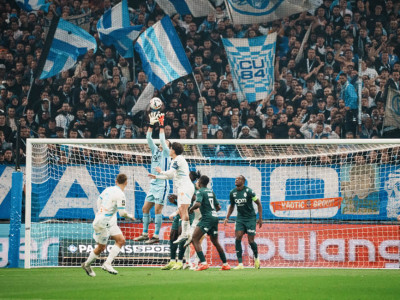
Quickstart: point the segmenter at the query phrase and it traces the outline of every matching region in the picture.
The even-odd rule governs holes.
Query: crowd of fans
[[[367,138],[400,137],[399,129],[391,127],[384,127],[385,107],[389,87],[400,91],[400,14],[399,0],[323,0],[315,11],[294,15],[271,23],[247,25],[233,25],[227,15],[224,4],[217,6],[215,13],[202,18],[176,14],[170,17],[195,73],[177,80],[156,93],[164,102],[166,137],[172,139],[196,138],[200,136],[204,139],[278,139]],[[17,139],[16,134],[17,124],[21,124],[20,153],[24,155],[26,138],[96,138],[129,139],[144,138],[147,130],[148,112],[143,111],[134,115],[130,112],[148,83],[138,56],[133,59],[124,59],[111,47],[106,47],[99,41],[96,26],[98,19],[116,3],[109,0],[53,0],[48,13],[41,11],[26,12],[14,6],[13,2],[0,0],[0,163],[12,163],[15,155]],[[249,38],[266,34],[277,32],[274,90],[268,97],[250,104],[238,94],[239,88],[235,86],[221,38]],[[88,29],[98,42],[98,52],[88,52],[73,69],[46,80],[32,79],[44,46],[46,34],[54,14],[67,18],[87,14],[90,23]],[[154,0],[133,1],[129,12],[132,24],[149,27],[165,15]],[[198,102],[202,102],[204,110],[202,132],[197,132]],[[357,86],[360,77],[362,81],[362,114],[359,120]],[[298,56],[304,36],[311,25],[311,32],[302,55]],[[358,72],[358,64],[361,59],[361,73]]]

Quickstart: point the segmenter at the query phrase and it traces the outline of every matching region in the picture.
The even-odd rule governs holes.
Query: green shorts
[[[208,234],[210,236],[218,236],[218,219],[217,217],[205,218],[203,217],[200,221],[197,226],[201,229],[204,234]]]
[[[256,234],[256,219],[252,220],[236,220],[235,229],[235,231],[242,231],[245,233],[246,233],[251,236],[255,236]]]
[[[181,225],[181,219],[179,215],[178,215],[176,216],[175,216],[172,223],[171,230],[179,230],[179,228]],[[195,217],[195,214],[193,213],[191,214],[189,214],[189,219],[191,225]]]

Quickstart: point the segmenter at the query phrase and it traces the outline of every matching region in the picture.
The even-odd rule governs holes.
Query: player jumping
[[[142,209],[143,213],[143,231],[141,235],[133,240],[138,241],[145,241],[146,244],[153,244],[159,242],[159,233],[162,223],[162,213],[163,207],[168,196],[169,189],[170,189],[168,180],[152,179],[150,183],[150,190],[145,199],[145,202]],[[153,112],[149,114],[150,120],[150,125],[148,129],[146,137],[152,154],[151,165],[151,173],[155,175],[157,166],[164,171],[168,170],[171,161],[170,154],[170,142],[165,139],[164,128],[164,114],[160,114],[159,112]],[[155,232],[150,240],[148,236],[148,232],[150,217],[150,209],[155,205]],[[152,133],[154,126],[158,121],[160,128],[160,146],[156,146],[152,138]]]
[[[173,142],[170,151],[170,156],[172,157],[171,166],[168,171],[164,171],[159,167],[155,168],[155,171],[160,175],[149,174],[148,176],[154,179],[161,179],[168,180],[174,178],[174,185],[177,190],[177,202],[180,216],[182,220],[182,232],[181,234],[174,243],[178,244],[188,239],[189,233],[189,228],[190,226],[188,209],[191,203],[191,200],[194,193],[194,187],[190,179],[189,174],[189,168],[188,164],[183,156],[180,155],[183,153],[183,145],[177,142]]]
[[[258,256],[258,252],[257,245],[254,240],[256,232],[256,224],[258,223],[260,229],[262,226],[262,206],[260,201],[253,190],[244,185],[246,180],[244,176],[240,175],[235,180],[236,187],[230,193],[230,204],[226,218],[224,221],[225,226],[228,222],[229,218],[234,210],[235,204],[237,205],[237,215],[235,229],[235,246],[239,265],[233,269],[243,269],[242,256],[242,249],[241,242],[244,234],[247,233],[248,237],[248,241],[254,255],[254,267],[258,269],[260,268],[260,262]],[[255,202],[258,208],[259,218],[256,222],[256,214],[252,203]]]
[[[87,260],[81,265],[88,275],[92,277],[97,276],[91,267],[92,262],[96,260],[101,253],[106,249],[107,241],[110,236],[115,242],[109,253],[108,257],[102,266],[102,269],[112,274],[116,275],[118,273],[111,265],[114,259],[120,251],[121,247],[125,245],[125,239],[120,229],[117,224],[117,211],[121,217],[128,218],[132,220],[135,220],[131,214],[127,213],[125,209],[126,201],[124,190],[128,183],[126,174],[119,174],[116,179],[116,185],[105,189],[100,195],[97,201],[97,206],[98,210],[95,218],[93,222],[94,233],[93,236],[97,244],[96,248],[91,252]]]
[[[204,234],[208,234],[211,241],[217,250],[223,263],[221,270],[230,270],[230,267],[227,263],[226,256],[223,249],[219,243],[218,238],[218,218],[217,211],[221,209],[213,191],[207,187],[209,180],[208,176],[202,175],[196,184],[198,189],[196,192],[196,203],[190,208],[190,212],[192,212],[198,208],[200,208],[202,218],[195,228],[192,239],[193,244],[200,261],[200,263],[196,271],[200,271],[208,269],[209,267],[203,254],[200,240]]]

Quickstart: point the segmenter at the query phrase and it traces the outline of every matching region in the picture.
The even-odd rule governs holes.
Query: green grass
[[[49,299],[146,299],[202,299],[206,300],[215,299],[364,299],[400,299],[400,270],[358,270],[336,269],[263,269],[259,270],[249,269],[238,271],[231,270],[222,272],[217,269],[212,269],[200,272],[188,271],[162,271],[157,268],[115,268],[120,272],[116,276],[108,274],[99,268],[94,268],[97,274],[95,278],[88,277],[81,268],[49,268],[47,269],[0,269],[0,299],[18,299],[22,298]]]

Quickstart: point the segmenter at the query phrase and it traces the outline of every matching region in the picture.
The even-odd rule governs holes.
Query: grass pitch
[[[19,299],[23,298],[48,299],[191,299],[291,299],[400,299],[400,270],[358,270],[336,269],[265,269],[257,270],[253,269],[222,271],[211,269],[202,272],[186,271],[162,271],[157,268],[115,268],[119,271],[119,275],[111,275],[98,268],[94,268],[97,275],[94,279],[90,277],[80,268],[49,268],[28,270],[20,269],[0,269],[0,299]]]

